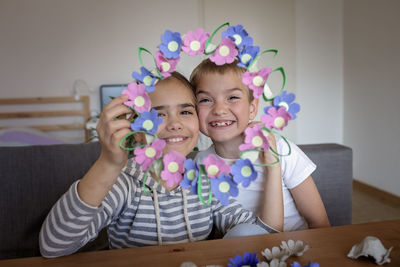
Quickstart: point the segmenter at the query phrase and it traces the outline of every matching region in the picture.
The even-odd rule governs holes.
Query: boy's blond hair
[[[239,60],[235,60],[233,63],[221,65],[217,65],[213,62],[209,60],[209,58],[208,58],[204,60],[193,70],[193,71],[190,77],[190,82],[192,85],[194,89],[194,94],[196,94],[196,89],[202,76],[208,74],[213,73],[224,74],[230,71],[232,71],[238,75],[241,81],[242,77],[242,74],[246,72],[246,69],[241,67],[237,66]],[[251,90],[246,86],[246,88],[248,88],[249,98],[250,103],[254,98]]]

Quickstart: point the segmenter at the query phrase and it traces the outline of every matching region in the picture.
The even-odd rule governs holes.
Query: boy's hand
[[[128,159],[126,151],[120,148],[119,144],[122,138],[131,131],[130,128],[130,121],[125,118],[127,113],[132,113],[132,110],[122,104],[128,100],[128,95],[122,95],[115,98],[105,106],[100,116],[99,122],[96,128],[102,148],[99,160],[100,160],[112,167],[120,169],[124,167]],[[121,119],[115,119],[119,117]]]

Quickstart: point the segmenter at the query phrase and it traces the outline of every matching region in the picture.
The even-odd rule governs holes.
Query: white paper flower
[[[296,242],[290,239],[286,242],[287,241],[282,241],[281,246],[282,249],[284,249],[288,250],[289,254],[289,256],[302,256],[304,252],[308,250],[310,246],[302,244],[304,243],[302,242],[304,241],[298,240]]]
[[[271,249],[273,250],[268,249],[268,248],[261,252],[262,255],[269,261],[270,261],[273,259],[277,259],[281,261],[285,261],[290,255],[289,251],[286,249],[284,249],[280,250],[280,248],[275,246]]]
[[[287,266],[286,262],[282,261],[280,261],[277,259],[273,259],[269,264],[266,262],[261,262],[257,264],[257,267],[285,267]]]
[[[390,253],[393,248],[394,247],[390,247],[387,251],[379,239],[375,237],[371,236],[367,236],[359,243],[353,246],[351,250],[348,254],[347,256],[350,258],[356,259],[361,256],[365,256],[366,257],[371,256],[375,259],[375,263],[379,265],[381,265],[385,263],[389,263],[391,260],[389,257]]]

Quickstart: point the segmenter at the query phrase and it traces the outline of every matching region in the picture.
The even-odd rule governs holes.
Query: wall
[[[399,79],[400,45],[400,33],[399,29],[400,21],[399,13],[400,9],[400,2],[396,0],[377,1],[373,0],[355,0],[344,2],[344,57],[345,61],[344,83],[345,87],[344,102],[344,143],[354,149],[354,177],[361,181],[400,196],[400,173],[399,169],[400,143],[398,139],[400,135],[400,107],[399,103],[400,95]]]
[[[343,45],[343,28],[342,26],[343,0],[303,0],[296,3],[296,86],[299,104],[301,102],[301,112],[297,122],[297,137],[296,139],[298,143],[323,143],[328,142],[341,143],[343,138]]]

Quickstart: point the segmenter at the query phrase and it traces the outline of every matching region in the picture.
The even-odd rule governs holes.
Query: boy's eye
[[[200,100],[199,98],[198,103],[205,103],[210,102],[210,100],[205,98],[201,99]]]

